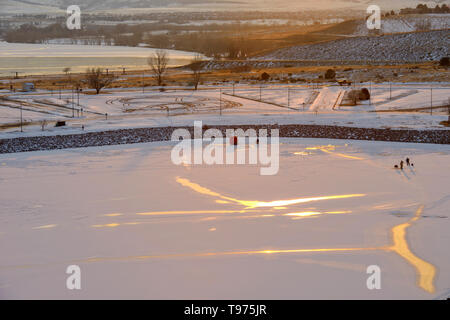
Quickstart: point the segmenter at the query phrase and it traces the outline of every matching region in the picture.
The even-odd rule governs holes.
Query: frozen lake
[[[170,161],[171,143],[158,143],[0,155],[0,298],[63,298],[252,299],[346,298],[363,299],[417,298],[430,299],[450,294],[449,217],[448,218],[450,146],[318,139],[280,139],[280,172],[274,176],[260,176],[258,166],[176,166]],[[82,290],[66,290],[66,268],[70,265],[81,266]],[[366,269],[373,264],[381,268],[381,290],[368,290]],[[393,165],[408,156],[416,165],[402,171],[393,169]]]
[[[28,44],[0,42],[0,76],[11,76],[13,72],[20,72],[20,76],[31,75],[54,74],[62,74],[64,68],[70,67],[72,73],[85,72],[87,68],[98,67],[108,68],[111,70],[121,70],[122,66],[129,70],[136,69],[149,68],[147,62],[147,58],[154,53],[156,49],[132,47],[108,46],[80,45],[34,44]],[[170,59],[169,66],[178,66],[190,63],[194,57],[195,53],[171,50],[167,50]]]

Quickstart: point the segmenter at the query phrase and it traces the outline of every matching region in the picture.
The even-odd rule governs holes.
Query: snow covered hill
[[[340,61],[389,61],[408,62],[435,61],[449,54],[450,43],[448,30],[413,33],[389,35],[374,37],[364,37],[350,38],[323,43],[291,47],[286,49],[281,49],[254,59],[261,60],[296,60],[325,61],[329,60]]]
[[[381,25],[381,33],[384,34],[400,33],[409,32],[420,31],[441,30],[450,28],[450,14],[423,14],[421,15],[399,15],[392,17],[383,18]],[[354,35],[363,36],[369,35],[369,30],[366,25],[365,21],[361,20],[358,24]]]

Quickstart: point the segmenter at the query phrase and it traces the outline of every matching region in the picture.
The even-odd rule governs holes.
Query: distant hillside
[[[61,12],[70,5],[77,3],[82,9],[91,11],[104,10],[111,10],[141,8],[162,8],[182,10],[184,9],[199,10],[274,10],[278,11],[303,10],[325,10],[348,9],[363,10],[375,1],[367,0],[280,0],[275,1],[259,0],[100,0],[78,0],[75,2],[72,0],[0,0],[0,14],[39,14],[51,12]],[[408,7],[414,7],[420,3],[427,3],[434,6],[435,1],[399,0],[377,0],[376,2],[383,10],[398,9]]]
[[[426,31],[450,29],[450,14],[409,14],[405,15],[398,15],[383,17],[381,23],[381,28],[378,34],[386,34],[403,33],[419,31]],[[373,34],[367,27],[365,20],[361,19],[362,20],[349,20],[332,26],[315,33],[318,34],[324,34],[348,36],[365,36]]]
[[[322,43],[298,46],[277,50],[271,53],[255,58],[257,60],[270,60],[331,61],[343,61],[390,62],[413,62],[436,61],[445,56],[449,56],[450,40],[448,37],[448,30],[440,31],[420,32],[368,37],[354,37]]]
[[[450,14],[422,14],[420,15],[403,15],[383,18],[380,32],[384,34],[421,31],[426,31],[448,29],[450,28]],[[355,34],[358,35],[368,35],[369,31],[366,26],[365,22],[359,23]]]

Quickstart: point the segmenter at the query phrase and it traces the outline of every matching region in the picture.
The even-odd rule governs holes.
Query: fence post
[[[22,121],[23,123],[22,108],[22,104],[20,107],[20,124],[21,132],[23,132],[23,126]]]
[[[431,92],[430,99],[430,107],[431,105],[430,112],[432,116],[433,114],[433,90],[431,86],[430,91]]]
[[[392,100],[392,84],[393,83],[389,82],[390,96],[390,100]]]
[[[288,103],[287,104],[289,108],[290,105],[290,87],[288,87]]]
[[[75,116],[74,111],[74,89],[72,86],[72,118],[76,117]]]

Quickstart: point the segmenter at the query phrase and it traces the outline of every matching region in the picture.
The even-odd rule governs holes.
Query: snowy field
[[[197,91],[168,88],[164,93],[150,88],[122,90],[105,90],[99,95],[80,95],[79,99],[66,90],[60,97],[58,92],[39,92],[30,94],[18,93],[6,96],[6,100],[0,97],[0,124],[20,123],[20,105],[23,105],[23,118],[25,122],[35,124],[26,126],[25,133],[17,132],[17,127],[7,128],[0,131],[0,138],[9,138],[19,136],[62,134],[79,132],[83,124],[86,131],[96,131],[121,128],[154,127],[182,125],[192,125],[195,120],[202,120],[208,125],[231,124],[305,124],[334,125],[373,128],[447,129],[438,123],[447,119],[447,113],[443,109],[435,110],[430,114],[431,97],[435,107],[446,105],[450,96],[450,87],[446,84],[433,84],[431,89],[430,85],[420,84],[401,85],[377,84],[364,84],[360,86],[371,88],[372,98],[370,102],[364,101],[358,106],[341,106],[342,99],[349,88],[336,86],[317,88],[303,86],[294,86],[286,87],[277,85],[222,87],[222,96],[219,88],[206,86]],[[64,128],[54,128],[50,121],[61,120],[67,121],[68,126]],[[46,130],[42,133],[40,121],[49,120]],[[380,111],[398,111],[416,109],[417,112],[377,112]]]
[[[274,176],[259,176],[259,166],[174,166],[170,160],[171,143],[159,143],[0,155],[0,252],[0,298],[62,298],[249,299],[347,298],[364,299],[424,299],[443,298],[450,295],[449,216],[449,176],[450,150],[449,146],[317,139],[282,139],[280,149],[280,172]],[[82,290],[66,290],[66,267],[77,264],[81,268]],[[372,265],[381,267],[381,290],[368,290],[366,268]],[[415,165],[402,171],[393,169],[393,165],[408,156]]]

